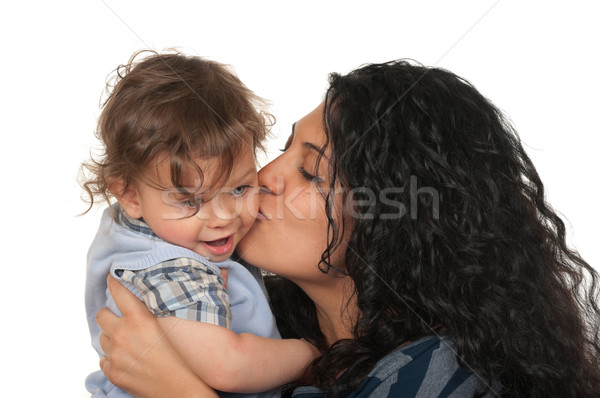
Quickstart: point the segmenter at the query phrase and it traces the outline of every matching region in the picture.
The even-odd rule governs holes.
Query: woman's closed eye
[[[318,183],[323,181],[323,179],[321,177],[313,175],[306,171],[304,167],[302,166],[298,168],[298,169],[303,178],[311,182],[313,182]]]

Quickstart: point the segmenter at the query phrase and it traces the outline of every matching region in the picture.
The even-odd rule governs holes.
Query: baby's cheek
[[[195,233],[196,229],[189,225],[185,222],[180,221],[170,225],[165,232],[168,236],[166,240],[178,245],[186,247],[192,242],[195,242],[198,238]]]
[[[258,203],[256,200],[256,204],[252,203],[248,203],[248,207],[244,209],[244,210],[240,215],[241,222],[240,231],[241,234],[244,235],[248,232],[254,223],[256,219],[258,210]]]

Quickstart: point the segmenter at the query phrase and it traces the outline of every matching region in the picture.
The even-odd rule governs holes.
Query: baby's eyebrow
[[[234,182],[241,181],[245,180],[245,179],[254,174],[256,174],[256,169],[253,167],[249,167],[245,173],[238,178],[234,180]]]
[[[163,190],[170,194],[179,195],[186,197],[191,197],[208,193],[211,191],[207,188],[203,189],[201,185],[200,187],[170,187]]]

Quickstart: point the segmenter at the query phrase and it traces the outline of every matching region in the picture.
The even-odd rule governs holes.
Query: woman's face
[[[259,215],[253,227],[238,246],[238,253],[247,261],[263,269],[285,277],[295,282],[317,282],[326,280],[330,277],[322,273],[318,267],[321,256],[327,246],[327,232],[328,224],[325,211],[325,201],[319,191],[319,187],[327,191],[329,184],[327,173],[330,148],[326,148],[317,170],[317,159],[326,139],[322,123],[323,104],[297,122],[287,143],[284,153],[260,170],[258,176],[258,182],[262,189],[260,196]],[[331,256],[331,264],[343,268],[343,260],[346,246],[343,242]],[[336,202],[341,202],[340,198],[336,198]]]

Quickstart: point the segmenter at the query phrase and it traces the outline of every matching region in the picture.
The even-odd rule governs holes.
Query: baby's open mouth
[[[206,241],[207,244],[212,246],[216,246],[217,247],[225,245],[227,242],[229,237],[211,241]]]
[[[220,256],[227,254],[232,254],[229,252],[232,252],[234,247],[234,235],[231,235],[224,238],[214,240],[210,241],[203,241],[202,243],[207,250],[212,254]]]

